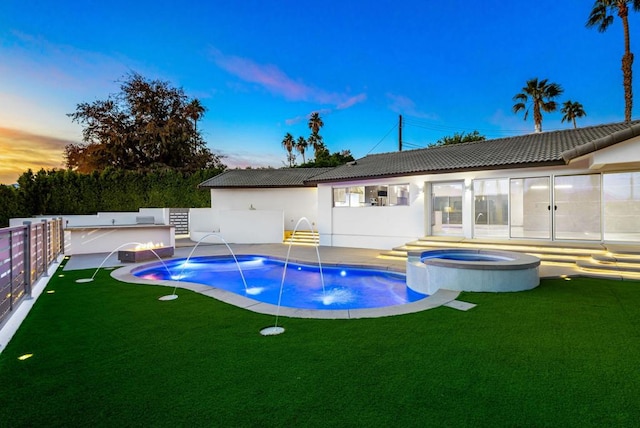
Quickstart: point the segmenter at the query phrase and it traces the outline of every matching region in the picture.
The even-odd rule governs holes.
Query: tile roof
[[[629,123],[616,123],[566,130],[539,133],[445,146],[435,147],[405,151],[370,155],[311,178],[308,182],[313,183],[395,176],[451,172],[467,170],[481,170],[556,165],[563,165],[578,157],[631,138],[640,135],[640,120]]]
[[[315,176],[327,172],[333,168],[284,168],[282,169],[238,169],[228,170],[201,183],[198,187],[205,188],[273,188],[314,186],[314,184],[309,184],[306,182]]]

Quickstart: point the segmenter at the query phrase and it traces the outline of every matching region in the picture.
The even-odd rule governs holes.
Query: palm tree
[[[295,145],[296,150],[302,155],[303,159],[303,164],[306,163],[305,156],[305,151],[308,146],[309,143],[307,141],[304,137],[300,136],[297,141]]]
[[[590,27],[597,26],[598,32],[605,32],[612,23],[614,19],[614,14],[618,15],[622,21],[624,38],[624,53],[622,59],[623,82],[625,102],[625,122],[631,121],[633,99],[632,88],[632,66],[634,57],[630,50],[630,42],[628,18],[629,9],[628,4],[630,3],[635,11],[640,10],[640,0],[596,0],[594,4],[587,22],[585,26]]]
[[[313,112],[310,116],[308,123],[308,127],[312,132],[312,134],[318,134],[320,129],[324,126],[324,124],[318,112]]]
[[[186,116],[192,120],[194,124],[194,130],[197,134],[197,121],[201,119],[204,115],[206,108],[202,105],[198,99],[194,99],[188,104],[187,104],[185,108]]]
[[[324,151],[326,151],[326,147],[324,144],[322,136],[316,133],[312,133],[308,138],[307,140],[309,145],[313,147],[315,157],[317,158],[319,152]]]
[[[324,125],[324,124],[318,112],[312,112],[309,118],[308,126],[311,131],[311,134],[308,139],[308,143],[313,147],[314,153],[317,157],[318,152],[326,149],[323,142],[323,138],[319,135],[319,131]]]
[[[563,90],[559,84],[553,83],[549,83],[548,79],[538,80],[538,78],[534,78],[526,81],[526,86],[522,88],[522,92],[515,95],[512,99],[517,102],[513,107],[513,112],[516,113],[525,109],[524,120],[528,118],[529,109],[526,104],[530,101],[533,107],[533,112],[535,132],[542,132],[542,115],[541,111],[552,112],[557,109],[557,103],[552,99],[562,94]]]
[[[289,167],[293,167],[293,162],[295,158],[295,156],[292,152],[295,144],[295,141],[293,136],[291,133],[287,133],[282,141],[282,146],[287,150],[288,154],[287,159],[289,163]]]
[[[586,116],[586,112],[585,112],[582,104],[578,102],[573,102],[570,100],[563,102],[563,106],[560,112],[564,114],[561,121],[562,123],[572,121],[574,128],[577,128],[576,122],[576,118],[580,118]]]

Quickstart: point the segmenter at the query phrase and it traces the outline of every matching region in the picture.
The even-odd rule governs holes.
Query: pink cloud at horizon
[[[213,47],[211,50],[214,61],[217,65],[229,73],[245,81],[258,84],[273,93],[292,101],[307,101],[335,105],[337,109],[345,109],[366,100],[367,96],[363,93],[353,96],[345,94],[330,92],[308,85],[303,82],[292,79],[275,65],[271,64],[259,64],[248,58],[224,54]]]

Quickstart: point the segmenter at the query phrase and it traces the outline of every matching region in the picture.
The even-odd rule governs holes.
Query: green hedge
[[[40,215],[65,215],[94,214],[100,211],[135,211],[143,207],[181,207],[185,208],[210,206],[210,191],[196,187],[200,183],[222,172],[221,168],[204,170],[189,174],[171,170],[152,172],[141,172],[110,169],[89,174],[80,174],[70,170],[53,170],[47,171],[43,169],[34,174],[30,169],[18,178],[18,187],[0,185],[0,227],[7,227],[10,218]]]

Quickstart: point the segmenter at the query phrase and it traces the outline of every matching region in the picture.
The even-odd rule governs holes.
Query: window
[[[638,241],[640,238],[640,172],[630,172],[626,173],[612,173],[603,175],[604,231],[604,236],[605,240],[614,241]]]
[[[389,206],[409,206],[409,184],[402,184],[400,185],[389,185],[388,196]]]
[[[474,237],[494,237],[509,238],[508,221],[508,214],[509,184],[508,179],[483,179],[483,180],[473,180],[474,208]]]
[[[405,206],[409,205],[409,184],[402,184],[400,185],[386,185],[364,186],[358,186],[342,188],[333,188],[333,207],[339,207],[389,206]]]
[[[432,210],[431,215],[431,230],[433,235],[462,235],[462,212],[463,208],[462,201],[464,182],[460,181],[455,182],[441,183],[433,183],[431,187]]]

